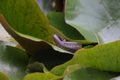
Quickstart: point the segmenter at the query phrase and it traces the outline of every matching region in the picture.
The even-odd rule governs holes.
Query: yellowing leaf
[[[67,66],[75,64],[79,64],[80,66],[89,67],[95,68],[101,70],[105,71],[120,72],[120,48],[119,50],[120,46],[120,41],[116,41],[114,42],[110,42],[112,43],[98,45],[92,48],[86,49],[82,49],[77,51],[71,60],[62,65],[56,67],[51,70],[51,72],[56,74],[58,75],[62,75],[67,67]]]
[[[0,80],[9,80],[7,76],[1,72],[0,73]]]
[[[35,1],[36,0],[10,0],[4,1],[6,0],[0,0],[0,21],[3,26],[8,32],[13,37],[17,40],[24,49],[26,49],[27,52],[32,55],[35,53],[39,53],[41,49],[42,50],[48,50],[53,48],[57,50],[56,46],[53,45],[53,34],[58,34],[63,35],[62,33],[57,30],[57,29],[50,25],[48,20],[46,16],[43,13]],[[59,49],[59,50],[64,52],[66,50]],[[69,53],[68,51],[67,53]]]
[[[46,73],[39,73],[35,72],[37,73],[32,73],[25,76],[24,79],[25,80],[51,80],[57,77],[57,76],[54,75],[48,72]]]

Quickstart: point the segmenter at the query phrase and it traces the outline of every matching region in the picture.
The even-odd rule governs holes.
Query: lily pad
[[[4,17],[1,15],[0,14],[0,19],[2,23],[5,27],[11,34],[22,46],[29,54],[36,58],[37,58],[36,60],[38,61],[38,58],[42,64],[43,62],[48,67],[50,68],[59,64],[64,63],[64,61],[70,60],[69,59],[73,56],[70,54],[61,54],[64,53],[68,53],[70,52],[61,49],[49,43],[38,38],[37,38],[23,34],[20,33],[13,30],[6,21]],[[57,49],[59,51],[56,51],[53,49]],[[57,62],[56,64],[56,59],[59,59]],[[61,57],[63,60],[60,60]],[[66,58],[63,57],[66,56]],[[62,52],[57,52],[60,51]]]
[[[120,40],[120,26],[119,28],[120,22],[118,22],[120,21],[116,22],[112,24],[98,32],[98,36],[100,44],[101,43],[106,43],[118,40]],[[114,27],[113,28],[113,26],[114,26]]]
[[[62,80],[109,80],[114,77],[117,76],[116,74],[108,72],[100,71],[95,69],[89,68],[80,68],[82,69],[78,69],[65,76],[66,77]]]
[[[91,1],[85,0],[67,0],[66,3],[66,8],[65,12],[66,22],[70,25],[77,29],[87,40],[95,42],[98,42],[99,36],[100,34],[100,38],[103,42],[106,38],[105,36],[109,37],[109,40],[107,42],[113,41],[114,38],[114,41],[120,39],[119,35],[120,33],[120,31],[116,31],[118,30],[116,29],[120,29],[118,22],[119,24],[120,20],[119,22],[120,15],[120,11],[119,7],[120,5],[120,1],[118,0],[89,0]],[[112,28],[107,30],[103,32],[104,27],[105,28],[109,28],[111,26]],[[112,35],[109,33],[111,33],[111,29],[113,29],[112,31]],[[109,34],[111,35],[106,35]],[[113,36],[115,37],[110,37]],[[112,25],[113,24],[115,25]],[[117,28],[116,27],[117,25]]]
[[[27,0],[26,1],[22,0],[16,0],[18,1],[10,0],[8,1],[0,0],[1,4],[0,2],[0,13],[3,14],[3,15],[12,28],[16,31],[24,34],[40,38],[41,39],[47,40],[49,42],[51,40],[50,37],[50,33],[48,27],[49,27],[49,23],[47,19],[43,13],[40,9],[35,1],[36,0],[29,0],[31,1]],[[42,33],[42,34],[40,33],[41,31]]]
[[[0,72],[1,72],[7,75],[9,79],[10,80],[22,80],[26,73],[25,72],[28,61],[28,58],[27,53],[17,48],[5,45],[3,42],[0,42]]]
[[[14,37],[20,44],[29,54],[34,55],[32,54],[37,53],[41,50],[48,50],[52,48],[59,51],[64,52],[65,50],[60,49],[53,45],[53,34],[58,34],[63,35],[62,33],[57,30],[57,29],[50,25],[48,20],[46,16],[43,13],[35,1],[36,0],[25,0],[27,1],[21,0],[16,0],[18,1],[11,0],[7,1],[7,2],[3,0],[0,0],[0,13],[1,13],[0,17],[0,21],[3,26],[13,38]],[[65,52],[68,53],[70,52]],[[21,4],[22,2],[22,6]]]
[[[0,72],[0,80],[9,80],[7,76],[4,74]]]
[[[104,71],[120,72],[120,62],[119,58],[120,56],[119,52],[120,54],[120,48],[119,50],[120,45],[120,41],[117,41],[113,42],[105,44],[98,45],[92,48],[85,49],[81,49],[77,51],[71,60],[62,65],[56,67],[51,70],[52,73],[59,75],[63,75],[64,72],[67,67],[68,66],[78,64],[83,67],[89,67]]]
[[[29,74],[24,77],[24,80],[51,80],[57,77],[56,75],[55,77],[55,75],[48,72],[46,73],[33,73]]]
[[[120,80],[120,76],[116,76],[118,77],[115,77],[109,80]]]

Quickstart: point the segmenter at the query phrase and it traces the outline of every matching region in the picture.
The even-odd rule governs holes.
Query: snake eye
[[[57,35],[58,34],[54,34],[53,36],[54,42],[57,46],[68,51],[73,52],[77,51],[78,49],[82,48],[82,45],[80,43],[76,42],[71,42],[67,40],[62,37]]]

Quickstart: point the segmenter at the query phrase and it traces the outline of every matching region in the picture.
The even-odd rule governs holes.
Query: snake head
[[[57,35],[58,34],[54,34],[53,36],[54,42],[57,46],[68,51],[73,52],[77,51],[78,49],[82,48],[82,45],[80,43],[76,42],[71,42],[67,40],[62,37]]]

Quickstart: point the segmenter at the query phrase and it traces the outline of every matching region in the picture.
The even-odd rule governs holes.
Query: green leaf
[[[18,1],[11,0],[7,1],[7,2],[3,0],[0,1],[1,2],[0,5],[0,13],[2,13],[6,19],[7,21],[14,30],[21,33],[35,37],[46,40],[46,41],[51,42],[51,40],[49,28],[50,28],[49,23],[46,17],[40,9],[37,4],[34,0],[16,0]],[[22,6],[21,4],[22,2]]]
[[[56,67],[51,70],[52,73],[59,75],[63,75],[64,72],[67,67],[68,66],[76,64],[80,64],[78,65],[85,67],[90,67],[98,69],[104,71],[120,72],[120,58],[119,60],[120,54],[119,55],[120,51],[120,48],[119,50],[120,45],[120,41],[116,41],[114,42],[110,42],[112,43],[98,45],[92,48],[85,49],[81,49],[76,52],[71,60],[62,65]]]
[[[69,38],[74,39],[79,39],[77,40],[85,39],[83,37],[76,29],[65,23],[64,14],[61,12],[49,12],[48,14],[48,18],[51,24],[60,31],[64,34]]]
[[[49,41],[47,42],[51,41],[50,36],[49,28],[47,27],[49,27],[49,23],[47,19],[43,13],[40,9],[37,4],[34,0],[16,0],[18,1],[10,0],[8,1],[0,0],[1,4],[0,2],[0,13],[2,13],[6,19],[9,24],[10,24],[13,29],[21,33],[36,37],[42,39]],[[42,35],[41,33],[42,31]]]
[[[56,50],[63,52],[69,53],[64,50],[60,49],[53,45],[53,34],[59,34],[64,36],[64,35],[52,26],[50,25],[48,20],[47,18],[40,9],[35,0],[16,0],[18,1],[10,0],[8,1],[0,0],[0,13],[4,14],[2,15],[0,15],[0,21],[3,26],[9,33],[11,35],[15,38],[28,53],[32,55],[32,54],[40,52],[40,50],[48,50],[54,48]]]
[[[100,71],[95,69],[89,68],[80,68],[82,69],[78,69],[65,76],[66,77],[62,80],[110,80],[111,78],[117,76],[115,74],[107,72]]]
[[[57,76],[54,75],[48,72],[46,73],[33,73],[29,74],[24,77],[24,80],[51,80],[57,77]]]
[[[39,61],[41,63],[45,64],[45,66],[49,69],[53,68],[55,66],[63,63],[69,60],[69,58],[70,60],[72,56],[73,55],[64,53],[65,51],[63,51],[63,50],[58,48],[60,50],[58,51],[56,51],[52,49],[50,45],[44,42],[39,39],[31,37],[32,36],[28,36],[18,33],[20,34],[16,34],[14,31],[11,33],[15,33],[14,35],[16,36],[19,41],[21,41],[22,45],[23,47],[24,45],[24,47],[27,51],[28,53],[29,51],[29,54],[33,55],[31,56],[33,61],[32,62],[36,61],[34,62]],[[41,71],[40,68],[37,68],[38,71]],[[5,43],[5,44],[10,45],[12,44]],[[61,51],[62,51],[64,52],[58,52]],[[35,70],[36,72],[36,69],[32,69]],[[12,30],[9,28],[8,28],[8,29]],[[66,58],[63,57],[66,56]],[[37,65],[38,67],[40,66],[38,65]]]
[[[17,48],[5,45],[3,42],[0,42],[0,71],[5,74],[7,75],[10,80],[22,80],[25,74],[26,67],[28,62],[28,57],[26,53],[26,52],[23,51]]]
[[[111,40],[105,42],[113,41],[114,38],[114,41],[120,39],[119,35],[120,33],[120,29],[119,25],[120,21],[119,22],[120,14],[120,9],[119,11],[120,1],[118,0],[89,0],[91,1],[85,0],[67,0],[66,3],[66,8],[65,12],[66,22],[77,29],[86,39],[92,41],[97,42],[98,40],[99,34],[100,36],[100,38],[103,42],[106,38],[106,36]],[[103,31],[105,27],[106,31],[102,32],[102,29]],[[113,27],[108,30],[107,30],[109,27]],[[112,32],[113,33],[111,33],[111,29],[112,29]],[[112,36],[115,36],[113,37],[111,37],[111,35],[112,34]],[[109,35],[106,34],[110,34],[110,35]],[[116,27],[117,25],[117,29]],[[105,38],[104,36],[105,34]]]
[[[0,73],[0,80],[9,80],[7,76],[1,72]]]

